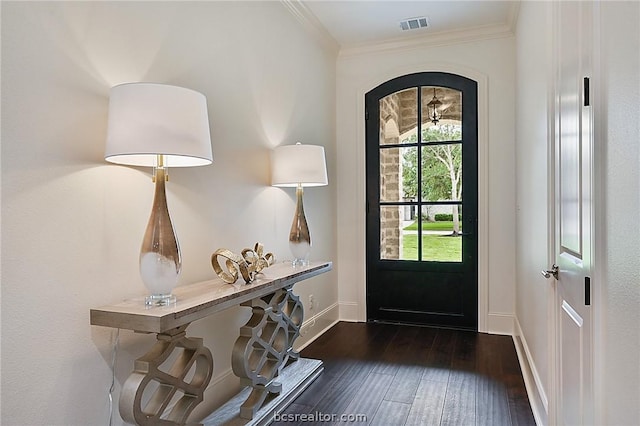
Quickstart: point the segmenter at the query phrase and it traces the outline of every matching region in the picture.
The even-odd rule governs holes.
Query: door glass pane
[[[417,87],[405,90],[396,92],[379,100],[380,120],[380,145],[384,145],[404,143],[417,143],[417,114],[418,96]]]
[[[462,141],[462,92],[457,90],[444,87],[432,86],[425,86],[421,88],[422,106],[422,140],[426,142],[431,141]]]
[[[418,186],[417,177],[417,147],[391,147],[380,149],[380,201],[385,202],[414,201],[417,199],[417,190]]]
[[[409,258],[406,257],[405,245],[412,242],[404,242],[404,227],[406,222],[405,218],[410,217],[411,206],[380,206],[380,259],[397,260],[401,259],[408,260],[417,260],[417,244],[415,252],[409,251]],[[416,237],[413,238],[416,242]]]
[[[458,143],[454,144],[430,145],[421,147],[421,170],[422,176],[421,195],[423,201],[461,201],[462,187],[462,145]]]
[[[460,234],[462,231],[462,205],[424,205],[422,208],[422,237],[423,241],[422,254],[422,260],[427,261],[454,262],[462,262],[462,237]]]

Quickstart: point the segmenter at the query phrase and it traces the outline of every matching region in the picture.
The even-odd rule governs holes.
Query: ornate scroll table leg
[[[295,339],[300,335],[299,331],[303,316],[303,309],[298,297],[293,294],[290,288],[279,290],[261,298],[254,299],[242,305],[252,307],[253,314],[245,326],[240,329],[240,335],[235,344],[232,359],[232,367],[235,374],[240,377],[242,384],[253,388],[249,396],[240,408],[240,417],[244,419],[251,419],[263,404],[269,393],[274,394],[279,394],[283,386],[274,380],[288,361],[298,359],[299,354],[292,349]]]
[[[136,360],[134,370],[124,384],[120,398],[120,414],[125,421],[141,425],[183,425],[192,411],[203,399],[204,392],[211,380],[213,369],[213,360],[210,350],[204,346],[201,338],[186,338],[186,329],[188,324],[174,329],[157,335],[157,342],[147,354]]]
[[[292,287],[289,287],[284,290],[286,290],[286,295],[279,307],[283,315],[283,321],[287,324],[288,339],[289,343],[287,349],[287,358],[283,366],[299,359],[300,354],[292,348],[295,341],[300,335],[300,330],[304,317],[304,311],[302,303],[297,295],[293,294]]]

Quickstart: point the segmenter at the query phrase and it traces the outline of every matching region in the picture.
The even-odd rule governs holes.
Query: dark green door
[[[369,321],[388,321],[477,330],[477,174],[477,82],[458,75],[436,72],[424,72],[399,77],[382,84],[366,94],[366,176],[367,216],[366,220],[367,252],[367,316]]]

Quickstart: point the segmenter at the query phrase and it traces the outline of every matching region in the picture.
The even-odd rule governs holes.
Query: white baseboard
[[[548,425],[548,399],[527,344],[518,320],[516,316],[514,320],[515,326],[515,331],[513,338],[525,385],[536,424],[541,425]]]
[[[491,334],[506,335],[514,335],[514,318],[513,314],[501,313],[489,313],[487,316],[487,333]]]
[[[358,303],[354,302],[339,302],[339,317],[341,321],[354,322],[360,322],[359,315],[359,309]]]
[[[335,303],[318,313],[303,322],[301,329],[300,336],[297,340],[294,348],[299,352],[323,334],[339,321],[339,307],[338,303]]]

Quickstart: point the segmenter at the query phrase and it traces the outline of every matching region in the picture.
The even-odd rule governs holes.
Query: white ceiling
[[[482,0],[468,1],[437,1],[433,0],[410,1],[380,0],[376,1],[346,0],[339,1],[306,0],[302,2],[343,49],[359,46],[391,41],[400,41],[404,38],[426,37],[482,28],[499,27],[503,28],[512,26],[518,1],[486,1]],[[427,16],[430,24],[427,28],[407,31],[401,31],[400,21],[421,16]]]

